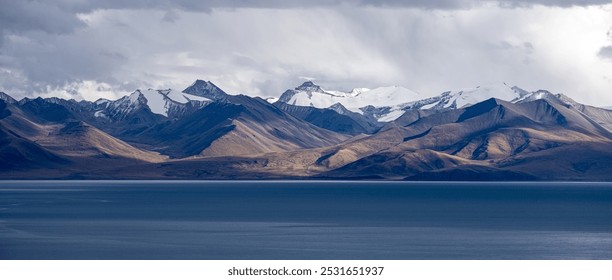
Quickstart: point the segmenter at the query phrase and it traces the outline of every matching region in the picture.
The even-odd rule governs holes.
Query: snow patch
[[[475,104],[491,98],[495,98],[506,101],[512,101],[521,98],[521,95],[505,84],[495,84],[497,85],[492,85],[468,89],[464,89],[450,93],[451,98],[448,101],[444,106],[444,108],[448,108],[452,106],[455,108],[461,108]]]
[[[97,111],[94,113],[94,117],[101,118],[109,118],[105,115],[107,114],[104,114],[103,110],[99,110],[101,111]]]
[[[394,110],[389,113],[385,115],[379,117],[378,120],[380,122],[390,122],[395,120],[402,116],[405,112],[402,110]]]
[[[510,102],[515,102],[518,100],[526,98],[530,93],[517,87],[511,87],[503,83],[484,86],[480,86],[475,88],[468,88],[452,91],[448,91],[436,96],[403,104],[399,107],[406,109],[424,109],[422,110],[433,109],[439,110],[442,109],[455,109],[462,108],[479,103],[488,99],[494,98]]]
[[[98,100],[94,102],[97,105],[102,105],[107,104],[112,101],[109,100],[107,99],[98,99]]]
[[[130,94],[129,98],[129,102],[130,104],[134,104],[138,103],[139,96],[141,95],[141,91],[140,90],[136,90],[136,91],[131,94]]]
[[[280,99],[277,97],[268,97],[264,99],[269,103],[272,104],[278,101]]]
[[[168,113],[171,103],[185,104],[191,101],[207,102],[211,100],[210,99],[185,93],[173,91],[171,89],[163,90],[159,90],[150,89],[141,92],[147,100],[147,104],[153,113],[162,115],[168,117]]]

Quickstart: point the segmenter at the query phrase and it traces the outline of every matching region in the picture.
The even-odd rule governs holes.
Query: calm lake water
[[[381,182],[261,182],[89,181],[36,181],[20,182],[0,181],[0,259],[612,259],[612,183],[447,183]]]

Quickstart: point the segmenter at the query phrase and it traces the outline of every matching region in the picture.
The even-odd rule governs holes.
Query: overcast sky
[[[182,90],[196,79],[210,80],[228,92],[264,96],[276,96],[309,78],[331,90],[349,90],[354,87],[405,86],[425,96],[437,95],[444,91],[502,82],[529,90],[545,89],[566,94],[581,102],[596,105],[612,105],[612,1],[545,0],[533,1],[420,0],[416,1],[331,0],[205,1],[190,0],[112,1],[58,0],[24,1],[0,0],[0,90],[19,98],[26,96],[58,96],[79,99],[116,98],[139,88],[170,88]]]

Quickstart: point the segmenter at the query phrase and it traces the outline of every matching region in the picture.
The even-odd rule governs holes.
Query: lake
[[[205,182],[183,181],[0,181],[0,259],[571,259],[612,259],[612,183],[554,183],[394,182],[242,181]]]

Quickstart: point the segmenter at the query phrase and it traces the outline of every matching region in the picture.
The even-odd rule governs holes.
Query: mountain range
[[[612,181],[612,111],[579,103],[564,95],[542,90],[531,92],[504,83],[445,92],[437,96],[426,98],[404,87],[357,88],[348,92],[324,90],[310,80],[283,93],[277,98],[263,98],[228,94],[212,82],[198,80],[183,91],[146,89],[139,90],[116,100],[79,101],[56,98],[26,98],[18,100],[0,91],[0,178],[6,179],[343,179],[404,180],[546,180]]]

